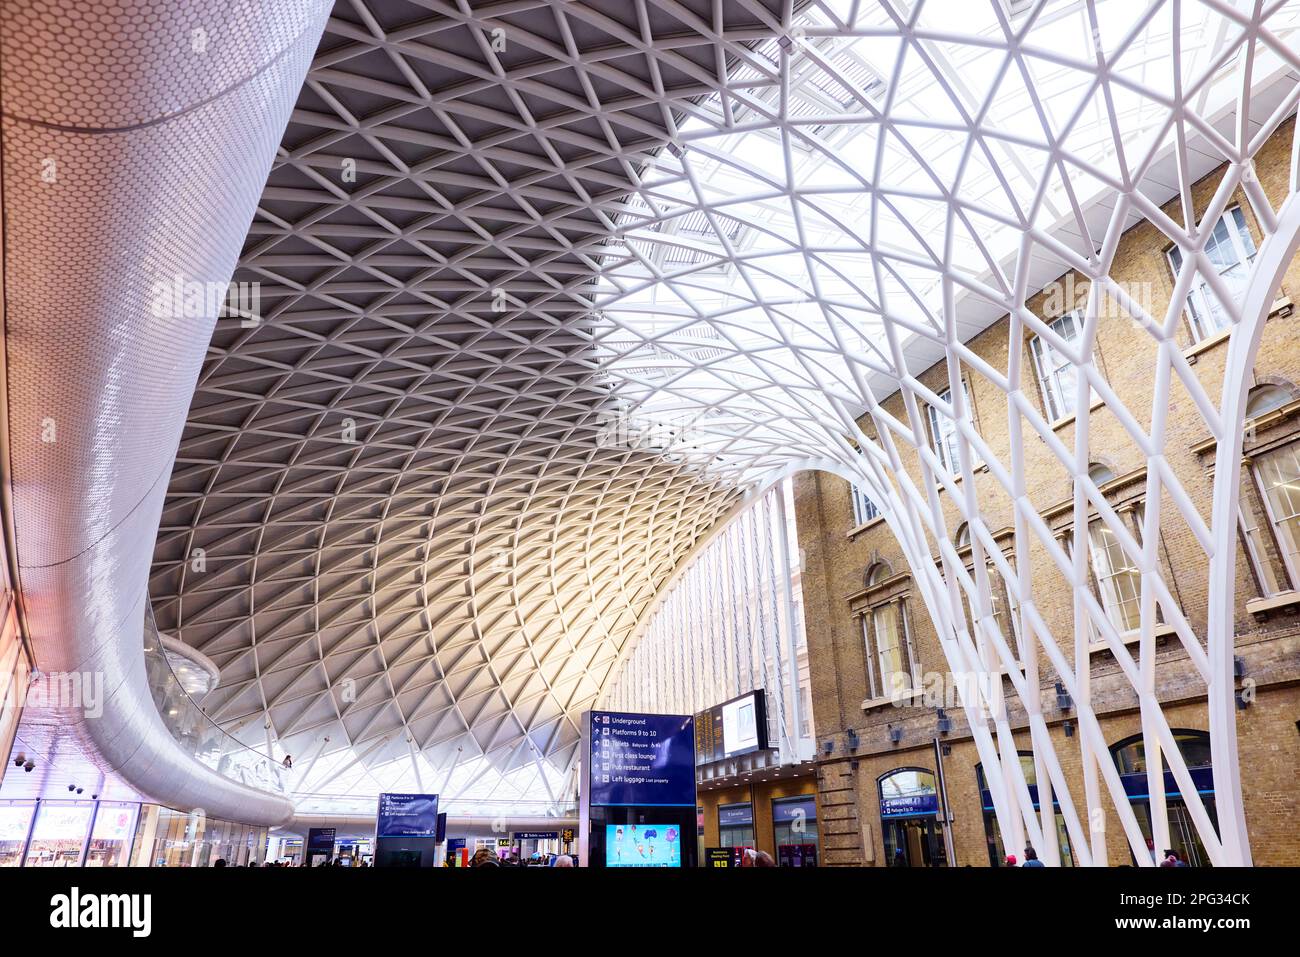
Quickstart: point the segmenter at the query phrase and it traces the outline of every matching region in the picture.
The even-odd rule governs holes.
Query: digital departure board
[[[766,749],[768,744],[765,691],[758,689],[697,714],[695,718],[696,764],[706,764]]]

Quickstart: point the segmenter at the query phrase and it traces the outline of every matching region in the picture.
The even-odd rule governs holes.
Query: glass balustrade
[[[284,770],[279,763],[248,747],[223,730],[186,691],[173,669],[163,646],[151,608],[147,601],[144,623],[144,650],[148,680],[153,699],[164,724],[184,751],[223,776],[257,789],[284,794],[287,790]]]

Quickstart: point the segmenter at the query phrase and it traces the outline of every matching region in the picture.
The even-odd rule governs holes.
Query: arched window
[[[893,770],[879,777],[877,783],[886,865],[898,867],[927,867],[946,866],[948,862],[942,828],[938,815],[940,807],[934,772],[923,768],[907,767]]]
[[[1193,866],[1204,866],[1210,862],[1178,783],[1165,760],[1163,777],[1171,848],[1154,847],[1145,746],[1141,735],[1135,735],[1122,740],[1111,747],[1110,751],[1141,829],[1157,859],[1163,859],[1166,851],[1174,850],[1183,862]],[[1203,731],[1186,729],[1173,729],[1172,734],[1201,801],[1212,823],[1217,827],[1209,734]]]
[[[882,816],[890,817],[938,813],[937,789],[933,772],[922,768],[909,767],[895,769],[879,777],[877,782]]]
[[[1116,477],[1113,471],[1107,465],[1100,463],[1091,463],[1088,470],[1088,477],[1098,488],[1114,480]]]
[[[1194,730],[1179,729],[1172,731],[1175,741],[1186,765],[1191,770],[1211,767],[1210,735],[1206,732]],[[1143,737],[1139,734],[1127,738],[1110,748],[1117,767],[1121,774],[1146,773],[1147,767]]]
[[[960,549],[970,544],[970,532],[969,523],[965,522],[958,526],[954,539],[956,549]]]
[[[978,789],[981,799],[988,852],[991,866],[997,867],[1005,864],[1001,834],[996,818],[990,789],[981,762],[975,766]],[[1053,802],[1061,866],[1074,866],[1072,851],[1064,818],[1059,809],[1059,804],[1054,795]],[[1017,751],[1021,766],[1027,784],[1034,810],[1038,811],[1040,807],[1033,751]],[[1023,849],[1016,849],[1012,852],[1020,862]]]
[[[881,561],[875,561],[867,569],[864,578],[865,585],[869,587],[880,583],[886,579],[891,574],[891,570],[887,562]]]
[[[1269,384],[1257,387],[1251,391],[1247,399],[1246,414],[1246,419],[1252,419],[1289,403],[1292,399],[1291,393],[1283,387]]]

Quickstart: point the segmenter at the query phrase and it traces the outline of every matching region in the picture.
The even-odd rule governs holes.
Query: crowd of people
[[[469,861],[469,867],[557,867],[566,868],[575,866],[573,857],[563,854],[543,854],[536,852],[527,859],[521,859],[517,848],[504,855],[498,855],[491,847],[480,847]],[[451,866],[450,860],[446,866]]]

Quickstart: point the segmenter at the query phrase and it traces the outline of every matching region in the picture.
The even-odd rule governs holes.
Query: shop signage
[[[719,807],[719,827],[744,826],[753,825],[753,813],[751,804],[739,804],[735,805],[724,805]]]

